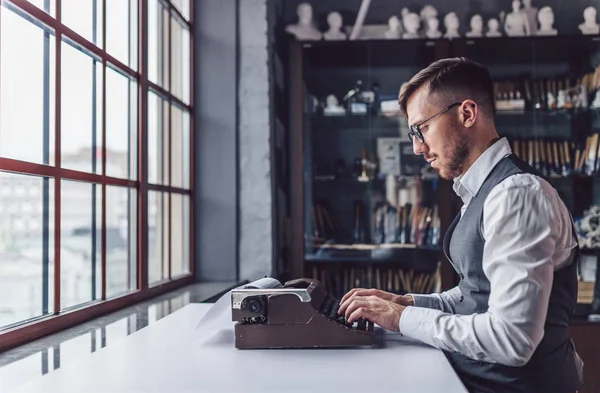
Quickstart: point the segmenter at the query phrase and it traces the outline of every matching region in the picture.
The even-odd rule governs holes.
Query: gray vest
[[[482,392],[573,393],[581,386],[575,359],[574,347],[570,338],[569,327],[572,314],[576,305],[577,291],[576,263],[579,257],[579,247],[575,247],[569,258],[571,262],[568,266],[554,273],[554,279],[550,297],[544,336],[529,362],[520,368],[473,360],[459,353],[449,352],[445,354],[467,388],[471,392]],[[462,295],[460,302],[455,309],[455,313],[465,315],[477,313],[485,313],[488,309],[488,302],[490,291],[490,283],[483,272],[482,263],[484,241],[481,231],[484,203],[492,188],[508,177],[518,173],[529,173],[545,178],[517,156],[511,154],[500,161],[491,172],[465,211],[461,220],[458,215],[448,229],[444,241],[444,251],[460,278],[459,287]]]

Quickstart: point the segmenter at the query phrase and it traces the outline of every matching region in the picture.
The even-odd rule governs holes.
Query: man
[[[418,73],[400,90],[399,103],[408,120],[414,153],[423,156],[443,179],[454,179],[453,189],[463,201],[463,207],[447,231],[443,249],[461,279],[458,286],[441,294],[400,296],[378,290],[353,289],[342,298],[340,311],[350,322],[364,317],[385,328],[442,349],[468,390],[472,392],[533,392],[573,393],[581,386],[581,365],[569,335],[570,319],[576,303],[577,287],[576,269],[579,249],[570,214],[554,188],[532,168],[513,154],[506,139],[498,136],[494,123],[494,98],[492,81],[486,67],[464,58],[439,60]]]

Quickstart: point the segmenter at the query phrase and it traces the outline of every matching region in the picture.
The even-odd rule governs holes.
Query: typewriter
[[[258,280],[269,280],[267,287],[252,284],[233,289],[231,293],[232,320],[236,322],[234,329],[236,349],[282,348],[349,347],[374,345],[373,323],[364,319],[351,323],[346,322],[343,315],[338,315],[339,301],[328,294],[319,281],[305,278],[289,281],[282,285],[276,280],[270,278]]]

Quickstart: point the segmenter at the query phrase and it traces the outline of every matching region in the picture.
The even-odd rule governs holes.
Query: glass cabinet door
[[[303,122],[304,150],[304,265],[306,274],[320,280],[338,297],[353,287],[373,287],[395,292],[430,292],[436,289],[436,278],[440,249],[440,221],[438,203],[438,176],[421,156],[414,155],[408,132],[407,120],[399,114],[398,95],[402,84],[439,57],[449,47],[446,41],[411,40],[390,42],[383,41],[323,42],[303,45],[304,118]]]

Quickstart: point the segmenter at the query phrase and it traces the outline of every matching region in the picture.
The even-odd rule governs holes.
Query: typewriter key
[[[357,330],[366,330],[366,320],[361,318],[361,319],[358,320],[357,326]]]

